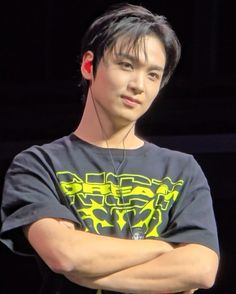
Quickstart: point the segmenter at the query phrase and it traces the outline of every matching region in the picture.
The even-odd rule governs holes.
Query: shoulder
[[[202,173],[202,170],[200,166],[197,161],[192,154],[190,154],[183,152],[162,147],[159,146],[155,144],[149,142],[145,142],[146,149],[146,153],[149,158],[153,164],[159,165],[160,168],[165,168],[167,173],[175,173],[173,174],[180,173],[184,173],[186,177],[187,176],[189,177],[194,176],[197,174]]]
[[[28,148],[23,150],[14,157],[11,165],[20,165],[29,164],[37,162],[43,163],[44,162],[48,162],[54,159],[55,158],[63,158],[67,152],[71,149],[71,145],[73,145],[71,135],[69,135],[55,140],[51,142],[40,145],[33,145]]]
[[[193,155],[179,151],[163,147],[161,147],[153,143],[149,142],[145,142],[146,149],[147,153],[153,156],[156,156],[161,159],[166,161],[167,160],[182,162],[186,162],[195,161]]]
[[[40,155],[38,154],[50,153],[59,152],[64,150],[68,148],[71,143],[71,136],[69,135],[55,140],[51,142],[42,144],[40,145],[33,145],[17,154],[16,157],[23,157],[28,155],[31,154]]]

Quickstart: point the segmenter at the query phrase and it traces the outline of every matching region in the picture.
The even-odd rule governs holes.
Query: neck
[[[143,140],[137,137],[135,133],[135,126],[134,122],[125,124],[121,126],[117,125],[108,118],[104,116],[100,115],[99,119],[93,104],[90,98],[86,103],[84,112],[80,123],[74,134],[84,140],[90,143],[100,147],[109,148],[115,148],[124,149],[122,148],[131,149],[135,149],[143,145]]]

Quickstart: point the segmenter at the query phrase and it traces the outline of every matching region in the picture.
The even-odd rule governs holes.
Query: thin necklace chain
[[[106,145],[111,162],[114,170],[114,174],[116,175],[116,180],[118,185],[119,191],[124,209],[126,210],[126,217],[131,235],[133,240],[134,239],[137,240],[145,238],[143,232],[134,234],[133,231],[130,219],[128,213],[127,209],[125,208],[125,204],[122,192],[122,188],[120,187],[120,183],[118,178],[118,174],[121,168],[126,160],[127,157],[126,154],[125,139],[127,138],[134,126],[132,124],[132,126],[128,131],[122,140],[123,150],[123,155],[122,160],[117,168],[116,168],[114,160],[111,149],[109,146],[106,133],[103,127],[100,117],[98,113],[97,107],[94,100],[93,95],[91,88],[89,88],[91,95],[93,103],[97,118],[99,122],[100,127],[102,132],[102,134],[106,143]]]

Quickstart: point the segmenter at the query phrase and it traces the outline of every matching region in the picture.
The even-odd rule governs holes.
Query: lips
[[[139,100],[129,96],[124,95],[120,96],[122,97],[124,103],[129,106],[132,107],[138,104],[142,104],[141,103]]]

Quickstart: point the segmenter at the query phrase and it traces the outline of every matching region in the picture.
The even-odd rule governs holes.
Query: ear
[[[88,80],[92,80],[93,76],[93,64],[94,55],[92,51],[89,51],[85,52],[82,58],[81,68],[81,72],[84,79]]]

